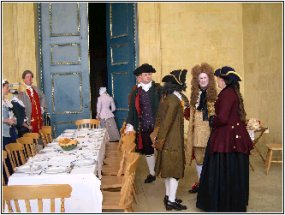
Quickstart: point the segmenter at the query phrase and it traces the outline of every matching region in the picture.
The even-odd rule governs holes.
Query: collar
[[[13,101],[18,103],[23,107],[25,107],[24,103],[20,100],[19,99],[18,97],[14,96],[13,97],[11,101],[12,102]]]
[[[11,102],[12,101],[10,101],[7,99],[3,99],[3,105],[8,108],[13,108],[13,106]]]
[[[147,84],[142,83],[138,83],[140,84],[140,88],[141,86],[142,88],[146,93],[152,86],[152,82],[151,82]]]
[[[174,91],[173,94],[178,97],[181,102],[182,100],[182,96],[178,91]]]
[[[24,86],[28,89],[30,90],[33,89],[32,85],[28,85],[24,83]]]

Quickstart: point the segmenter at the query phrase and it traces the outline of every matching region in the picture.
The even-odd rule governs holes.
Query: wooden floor
[[[272,164],[268,175],[266,176],[263,162],[256,152],[253,151],[250,157],[251,162],[255,169],[255,171],[250,171],[250,179],[249,204],[246,212],[282,212],[282,192],[283,188],[282,179],[282,164]],[[141,156],[137,172],[136,181],[137,191],[138,189],[137,198],[138,203],[133,205],[136,212],[166,212],[165,208],[163,204],[163,198],[165,194],[164,179],[158,178],[154,183],[148,184],[144,184],[144,180],[148,173],[145,158]],[[185,176],[179,183],[177,197],[182,199],[184,204],[189,208],[184,212],[204,212],[197,208],[196,207],[196,194],[192,194],[188,193],[190,186],[197,178],[194,166],[185,168]]]

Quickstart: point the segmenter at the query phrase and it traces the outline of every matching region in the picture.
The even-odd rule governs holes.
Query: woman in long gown
[[[214,71],[217,78],[218,86],[222,89],[215,104],[215,115],[210,118],[210,124],[212,128],[205,155],[199,186],[196,206],[204,211],[213,212],[245,212],[248,204],[249,186],[249,158],[250,150],[254,147],[245,125],[246,113],[244,109],[243,100],[240,92],[239,85],[241,79],[237,72],[231,67],[226,66]]]

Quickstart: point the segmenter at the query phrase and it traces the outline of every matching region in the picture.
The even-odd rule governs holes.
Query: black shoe
[[[180,210],[186,210],[187,208],[186,206],[181,204],[182,203],[174,202],[167,201],[165,208],[166,206],[166,210],[173,210],[171,209]]]
[[[169,198],[166,194],[163,201],[166,208],[166,206],[167,202]],[[175,202],[180,203],[182,203],[182,200],[180,199],[175,199]]]
[[[197,193],[199,188],[199,183],[197,182],[195,182],[192,186],[190,190],[187,192],[193,193]]]
[[[146,183],[150,183],[156,180],[156,176],[152,176],[150,173],[145,180],[144,182]]]

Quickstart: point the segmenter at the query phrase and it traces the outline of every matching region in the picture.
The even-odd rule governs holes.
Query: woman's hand
[[[14,118],[6,118],[8,119],[4,119],[3,122],[9,125],[13,125],[16,124],[16,119]]]

